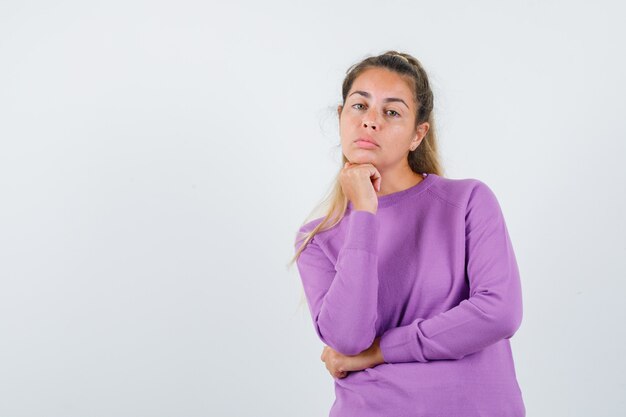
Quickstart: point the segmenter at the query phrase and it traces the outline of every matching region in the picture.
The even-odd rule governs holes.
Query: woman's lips
[[[375,144],[364,140],[358,140],[355,142],[358,147],[366,149],[373,149],[379,147]]]

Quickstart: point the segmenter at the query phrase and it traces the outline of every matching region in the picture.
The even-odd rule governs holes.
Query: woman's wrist
[[[373,358],[374,366],[385,363],[380,346],[380,337],[377,337],[374,341],[372,348],[373,352],[372,353]]]

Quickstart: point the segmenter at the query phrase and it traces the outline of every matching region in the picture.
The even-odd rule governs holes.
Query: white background
[[[435,95],[435,113],[446,177],[480,179],[493,189],[502,205],[522,276],[524,315],[522,326],[511,340],[518,378],[529,416],[621,416],[626,405],[625,310],[626,227],[625,104],[624,11],[617,1],[431,2],[399,1],[234,2],[178,1],[0,1],[0,416],[324,416],[334,401],[333,381],[319,358],[323,345],[316,337],[306,305],[299,307],[301,286],[296,267],[287,268],[296,231],[327,190],[341,164],[336,110],[346,69],[363,58],[391,49],[414,54],[428,71]]]

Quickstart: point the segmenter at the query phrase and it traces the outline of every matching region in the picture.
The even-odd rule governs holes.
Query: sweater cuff
[[[408,325],[389,329],[383,333],[379,342],[379,346],[385,363],[420,362],[425,362],[429,361],[423,355],[421,347],[418,342],[417,333],[414,329],[418,324],[414,322]]]
[[[378,253],[378,237],[380,225],[377,215],[368,211],[360,210],[356,210],[349,213],[348,224],[348,228],[343,248],[348,249],[362,249],[374,253]]]

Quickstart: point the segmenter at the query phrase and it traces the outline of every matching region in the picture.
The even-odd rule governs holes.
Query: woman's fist
[[[343,378],[347,376],[347,370],[342,369],[346,364],[347,357],[341,354],[328,346],[325,346],[323,350],[322,354],[320,358],[325,364],[326,368],[330,374],[334,378]]]
[[[375,166],[369,163],[358,164],[346,162],[340,173],[339,179],[343,191],[346,196],[352,203],[355,210],[364,210],[369,211],[375,214],[378,207],[378,199],[376,191],[380,191],[381,175]]]
[[[328,346],[324,346],[320,359],[324,362],[327,369],[333,378],[343,378],[347,376],[348,372],[359,371],[376,366],[385,362],[380,349],[380,337],[377,337],[369,348],[359,354],[351,356],[344,355],[336,351],[332,348]]]

